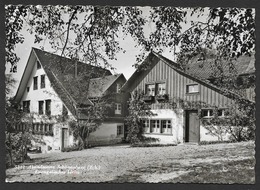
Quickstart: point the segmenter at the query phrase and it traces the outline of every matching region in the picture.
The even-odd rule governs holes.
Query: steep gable
[[[131,92],[138,86],[143,89],[145,84],[146,83],[150,83],[159,79],[154,78],[156,77],[161,79],[159,80],[170,81],[169,77],[173,75],[173,70],[178,73],[179,76],[183,76],[188,79],[186,80],[189,81],[193,81],[200,84],[213,91],[217,92],[229,98],[239,97],[241,96],[231,91],[226,89],[224,90],[214,85],[207,80],[199,77],[194,74],[189,73],[187,72],[180,66],[176,63],[154,52],[151,52],[140,66],[141,69],[137,69],[127,82],[125,84],[121,90]],[[175,90],[179,92],[177,97],[181,97],[185,95],[185,87],[182,82],[178,81],[174,86]],[[162,69],[167,68],[162,65],[165,64],[172,69],[167,69],[164,71],[160,69]],[[169,89],[173,86],[168,86]],[[156,69],[152,68],[156,67]],[[145,83],[143,80],[145,79]]]
[[[89,79],[97,77],[111,75],[110,71],[106,69],[89,65],[88,64],[76,61],[53,54],[34,48],[32,48],[28,61],[19,86],[16,94],[14,98],[14,101],[19,103],[26,89],[27,84],[32,70],[36,63],[37,60],[44,70],[54,90],[62,101],[71,112],[74,116],[76,113],[76,108],[77,104],[83,104],[87,105],[91,104],[86,93],[85,97],[78,93],[84,90],[83,87],[86,87],[86,92],[88,89],[88,85]],[[80,82],[76,79],[81,78]]]

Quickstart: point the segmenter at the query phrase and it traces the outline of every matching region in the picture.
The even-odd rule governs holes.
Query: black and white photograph
[[[255,67],[256,41],[255,21],[256,9],[248,7],[243,8],[231,7],[128,6],[96,5],[51,5],[5,4],[5,152],[6,182],[59,182],[110,183],[227,184],[255,184],[256,94],[256,71]]]

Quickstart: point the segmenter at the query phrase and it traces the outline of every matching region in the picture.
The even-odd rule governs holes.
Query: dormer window
[[[198,93],[199,92],[199,88],[198,84],[190,84],[186,86],[186,93]]]
[[[40,65],[39,61],[36,62],[37,66],[37,69],[41,69],[41,63]]]

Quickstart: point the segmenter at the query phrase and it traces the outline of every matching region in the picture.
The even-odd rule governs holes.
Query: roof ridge
[[[63,59],[67,59],[69,61],[73,61],[73,59],[68,57],[62,56],[55,53],[53,53],[43,50],[33,47],[32,48],[33,50],[40,51],[44,53],[50,54],[50,55],[59,57],[59,58]],[[100,68],[102,69],[111,72],[106,68],[102,68],[104,67],[88,64],[90,63],[83,62],[79,60],[77,60],[77,63],[84,64],[89,66],[93,68]],[[37,52],[36,53],[37,55]]]
[[[240,95],[234,92],[229,90],[230,89],[223,89],[211,83],[207,80],[203,79],[193,75],[194,74],[189,73],[184,70],[182,70],[178,68],[174,67],[173,69],[174,69],[187,75],[199,81],[216,89],[222,92],[223,93],[225,93],[226,90],[227,92],[238,97],[242,97]],[[167,61],[166,61],[162,59],[165,63],[166,62],[166,64],[168,64],[170,67],[174,65],[172,64],[167,63]],[[254,103],[254,102],[250,100],[243,97],[242,98]],[[165,57],[161,55],[159,55],[162,57]],[[172,62],[171,60],[168,61]],[[166,59],[168,60],[167,57]]]

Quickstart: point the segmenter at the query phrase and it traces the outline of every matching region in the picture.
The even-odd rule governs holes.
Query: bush
[[[199,142],[199,145],[208,145],[215,144],[230,143],[234,143],[238,141],[235,140],[229,140],[225,141],[203,141]]]
[[[27,133],[23,134],[21,132],[17,133],[7,133],[6,131],[6,138],[5,142],[6,150],[6,166],[7,168],[12,167],[17,163],[20,163],[29,158],[27,155],[27,145],[31,143],[30,142],[28,139],[28,135]]]
[[[156,144],[142,143],[137,143],[135,144],[131,144],[131,147],[162,147],[173,146],[177,146],[177,144]]]

